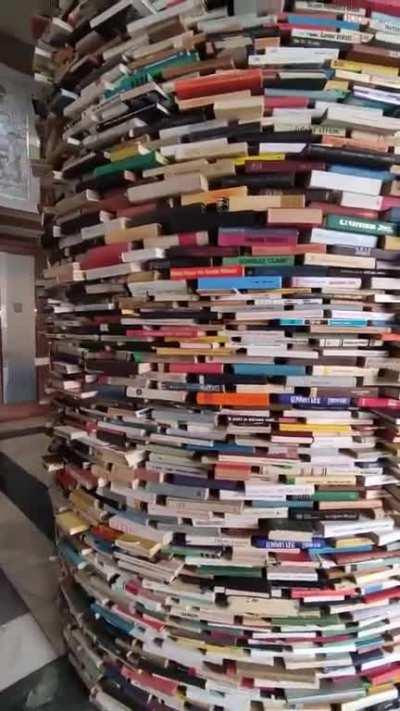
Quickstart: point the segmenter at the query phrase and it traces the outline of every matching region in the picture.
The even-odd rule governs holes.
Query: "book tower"
[[[286,0],[213,1],[191,0],[61,0],[53,18],[34,17],[36,107],[41,138],[41,156],[32,162],[43,183],[43,240],[48,262],[44,273],[51,361],[48,385],[55,411],[51,448],[44,460],[59,484],[55,510],[60,576],[60,606],[69,656],[95,707],[107,711],[275,711],[388,711],[400,708],[400,218],[400,0]]]

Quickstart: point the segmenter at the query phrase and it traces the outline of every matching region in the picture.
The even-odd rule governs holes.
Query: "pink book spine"
[[[218,244],[222,246],[252,246],[256,244],[262,244],[291,245],[295,245],[297,242],[297,232],[292,235],[285,235],[273,234],[261,236],[226,234],[220,234],[218,237]]]
[[[385,210],[390,209],[394,207],[400,207],[400,197],[390,196],[383,196],[381,202],[381,210]]]
[[[211,374],[221,374],[223,371],[223,365],[216,363],[181,363],[169,363],[168,368],[169,372],[174,373],[188,373]]]
[[[151,337],[196,337],[204,335],[206,333],[198,329],[187,327],[178,327],[171,328],[163,327],[158,330],[134,329],[129,329],[126,333],[130,336],[136,337],[140,336]]]
[[[192,232],[194,233],[180,233],[177,235],[178,241],[179,246],[188,247],[200,246],[205,244],[204,237],[204,233]]]

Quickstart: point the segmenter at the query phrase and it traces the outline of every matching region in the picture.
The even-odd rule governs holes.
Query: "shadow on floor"
[[[87,691],[79,679],[66,657],[61,657],[9,687],[0,694],[0,707],[2,711],[93,711],[94,707],[88,700]]]
[[[54,540],[54,519],[51,502],[47,487],[35,477],[30,474],[6,455],[0,452],[0,491],[4,493],[21,511],[26,517],[34,523],[39,530],[51,540]]]

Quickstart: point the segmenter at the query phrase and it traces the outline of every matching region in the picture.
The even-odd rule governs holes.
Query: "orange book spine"
[[[252,407],[265,407],[269,405],[269,395],[264,393],[201,393],[197,393],[197,403],[203,405],[235,406]]]
[[[303,255],[307,253],[326,253],[326,244],[310,243],[308,244],[275,246],[265,245],[254,245],[251,250],[253,256],[267,256],[271,255],[276,256],[282,256],[291,255],[295,256],[299,255]]]
[[[229,72],[191,79],[186,79],[175,81],[175,91],[179,100],[189,99],[216,94],[246,90],[246,89],[255,91],[261,89],[263,85],[263,77],[261,69],[239,70],[236,72]]]

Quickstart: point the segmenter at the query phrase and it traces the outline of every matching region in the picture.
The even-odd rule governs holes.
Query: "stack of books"
[[[398,0],[354,0],[340,4],[310,0],[242,2],[139,0],[66,0],[52,20],[36,18],[35,74],[42,152],[34,167],[43,179],[43,241],[49,261],[45,272],[51,364],[48,388],[58,409],[47,463],[60,487],[55,501],[64,632],[71,660],[99,709],[271,711],[275,709],[388,711],[400,705],[400,324],[400,5]]]

